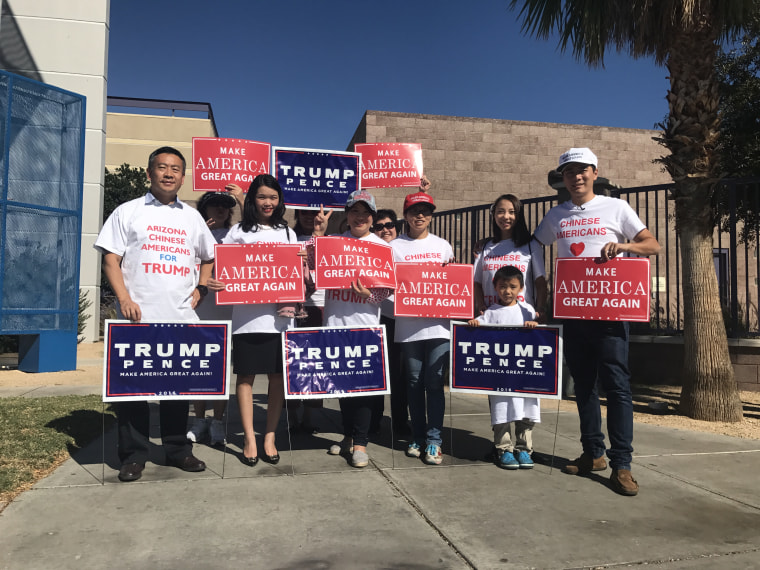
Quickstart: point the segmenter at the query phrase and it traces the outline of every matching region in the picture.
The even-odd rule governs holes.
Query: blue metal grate
[[[0,334],[38,333],[51,330],[76,331],[77,321],[83,173],[84,125],[85,97],[0,71],[0,135],[3,145],[0,155]]]

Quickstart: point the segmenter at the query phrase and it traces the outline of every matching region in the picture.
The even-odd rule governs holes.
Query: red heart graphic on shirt
[[[583,252],[585,248],[585,244],[583,243],[573,243],[570,245],[570,249],[574,256],[578,256]]]

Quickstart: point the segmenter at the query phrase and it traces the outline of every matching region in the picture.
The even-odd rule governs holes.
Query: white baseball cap
[[[557,171],[561,172],[566,165],[570,163],[577,163],[591,165],[596,169],[598,166],[598,161],[597,156],[588,148],[584,147],[582,148],[571,148],[560,156],[559,162],[559,166],[557,167]]]

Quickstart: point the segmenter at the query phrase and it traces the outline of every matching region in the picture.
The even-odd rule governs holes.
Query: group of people
[[[226,192],[205,194],[194,211],[176,198],[184,178],[185,160],[178,150],[164,146],[151,153],[148,166],[149,194],[118,207],[106,222],[95,245],[104,255],[104,270],[118,301],[122,317],[132,320],[195,320],[199,318],[231,318],[233,339],[232,361],[244,438],[242,460],[253,467],[260,459],[273,464],[280,460],[274,436],[284,403],[281,333],[298,323],[303,326],[348,326],[385,324],[389,343],[394,342],[400,351],[390,350],[391,408],[395,432],[408,435],[407,416],[412,422],[406,454],[436,466],[442,462],[442,435],[445,406],[444,375],[450,346],[449,319],[393,316],[393,289],[367,287],[358,278],[350,283],[350,290],[314,291],[302,309],[289,304],[234,305],[230,316],[205,296],[226,286],[213,276],[214,244],[302,243],[308,272],[314,269],[314,241],[325,234],[332,211],[296,211],[296,231],[287,227],[282,189],[274,176],[257,175],[246,194],[237,185],[228,185]],[[582,255],[608,260],[624,253],[648,256],[659,252],[659,245],[627,202],[594,194],[593,184],[598,175],[598,159],[588,148],[573,148],[561,156],[558,164],[571,199],[549,211],[531,237],[519,198],[508,193],[498,197],[491,207],[491,236],[474,248],[474,316],[469,325],[491,324],[534,327],[546,320],[547,287],[542,248],[558,241],[559,257],[573,257],[572,244],[583,242]],[[628,325],[619,321],[565,320],[565,357],[574,379],[583,453],[563,468],[566,473],[583,475],[606,469],[605,450],[611,462],[613,490],[625,495],[636,495],[639,486],[631,475],[632,407],[627,359]],[[455,260],[451,244],[428,231],[436,205],[423,176],[419,191],[406,196],[403,205],[404,234],[393,210],[378,210],[373,196],[364,189],[351,193],[345,207],[347,227],[342,237],[391,245],[394,262],[422,261],[443,265]],[[531,469],[532,429],[540,419],[540,405],[536,398],[493,396],[489,398],[494,435],[493,460],[504,469]],[[202,471],[206,465],[192,454],[192,442],[199,440],[208,428],[211,444],[224,443],[224,402],[215,402],[213,418],[207,421],[205,402],[195,402],[192,426],[187,432],[188,401],[161,401],[161,434],[168,463],[188,471]],[[378,429],[383,410],[382,396],[339,398],[344,438],[327,452],[347,456],[354,467],[367,467],[369,435]],[[120,481],[139,480],[147,459],[148,419],[146,402],[118,403]],[[186,273],[147,273],[143,250],[150,224],[183,228],[188,255],[176,261],[194,269]],[[256,374],[266,374],[269,380],[264,452],[259,454],[253,424],[252,385]],[[562,229],[570,221],[581,219],[604,230],[570,238]],[[607,392],[609,449],[605,449],[597,384]],[[242,222],[231,227],[231,212],[237,203],[242,207]],[[304,403],[302,425],[312,427],[310,410],[316,403]]]

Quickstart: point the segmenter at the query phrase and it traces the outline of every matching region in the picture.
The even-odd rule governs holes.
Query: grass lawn
[[[70,396],[31,398],[0,398],[0,508],[20,493],[48,474],[79,449],[100,435],[103,423],[103,403],[100,395]],[[106,409],[106,429],[114,423],[113,413]]]

